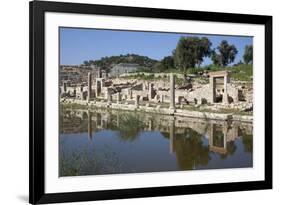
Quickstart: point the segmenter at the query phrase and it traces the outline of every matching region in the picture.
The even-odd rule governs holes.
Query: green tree
[[[167,69],[174,67],[174,61],[172,56],[167,56],[165,57],[164,57],[162,61],[161,61],[164,67]]]
[[[253,45],[246,45],[244,51],[244,53],[243,58],[245,63],[248,64],[253,62]]]
[[[212,60],[214,65],[222,66],[221,65],[221,55],[217,54],[215,50],[215,48],[212,52],[211,56],[211,60]]]
[[[226,40],[222,40],[220,44],[216,49],[212,51],[212,59],[214,64],[222,66],[226,66],[234,61],[237,53],[238,53],[238,51],[234,45],[230,45]],[[216,51],[217,49],[218,53]]]
[[[84,62],[83,60],[83,64],[87,66],[88,65],[90,64],[89,61],[85,60]]]
[[[90,65],[94,64],[94,61],[93,60],[89,60],[88,62]]]
[[[194,68],[197,64],[198,68],[202,62],[204,57],[210,56],[211,52],[211,43],[208,38],[190,37],[181,37],[178,42],[176,49],[174,50],[173,54],[175,65],[185,73],[186,73],[187,68]]]
[[[210,56],[212,52],[211,48],[212,44],[209,40],[208,38],[204,37],[200,39],[198,43],[199,43],[198,48],[196,54],[196,58],[197,62],[196,63],[199,68],[200,66],[203,61],[204,57],[208,57]]]
[[[102,59],[86,61],[84,62],[96,65],[103,69],[109,69],[114,65],[121,63],[134,63],[139,65],[140,66],[145,67],[150,69],[159,61],[150,58],[146,56],[142,56],[135,54],[130,54],[122,55],[123,54],[116,56],[107,56],[100,58]]]
[[[172,56],[168,56],[164,57],[158,64],[157,62],[156,69],[159,71],[164,71],[169,69],[174,68],[174,60]]]

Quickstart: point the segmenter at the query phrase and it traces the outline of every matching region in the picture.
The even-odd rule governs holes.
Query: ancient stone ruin
[[[229,109],[234,108],[243,110],[252,110],[252,92],[251,88],[235,84],[230,82],[229,73],[228,71],[220,71],[208,73],[209,79],[209,83],[204,84],[196,83],[186,83],[183,85],[178,85],[176,82],[176,78],[178,74],[169,73],[165,79],[146,80],[122,78],[117,77],[113,78],[108,78],[98,69],[97,73],[87,72],[87,83],[81,82],[78,84],[71,85],[66,81],[62,81],[60,88],[60,92],[61,100],[67,99],[71,99],[77,102],[85,102],[99,106],[105,105],[113,108],[119,105],[118,110],[127,107],[141,108],[143,106],[146,111],[153,109],[158,109],[162,108],[169,109],[168,113],[180,112],[179,110],[184,109],[185,105],[194,106],[204,105],[209,106],[212,110],[224,108],[225,109]]]

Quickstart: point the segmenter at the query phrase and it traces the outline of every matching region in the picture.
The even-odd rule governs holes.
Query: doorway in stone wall
[[[214,91],[215,89],[214,96],[215,94],[214,98],[214,102],[217,103],[222,103],[223,96],[224,92],[224,77],[215,77],[214,80]]]

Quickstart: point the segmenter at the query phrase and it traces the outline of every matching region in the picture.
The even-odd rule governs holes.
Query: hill
[[[102,58],[98,60],[94,60],[84,61],[83,64],[85,65],[89,65],[93,64],[102,68],[106,69],[110,69],[113,65],[121,63],[133,63],[145,68],[152,69],[152,67],[159,61],[150,58],[146,56],[143,56],[135,54],[128,54],[124,55],[114,56],[106,57],[102,57]]]

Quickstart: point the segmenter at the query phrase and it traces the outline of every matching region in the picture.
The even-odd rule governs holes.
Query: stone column
[[[86,100],[87,99],[87,95],[86,92],[82,92],[82,100]]]
[[[117,104],[119,104],[121,100],[121,95],[119,91],[117,94]]]
[[[133,97],[132,94],[132,90],[128,90],[129,97],[130,101]]]
[[[170,109],[175,109],[175,80],[174,75],[172,72],[170,75]]]
[[[136,95],[135,100],[135,105],[137,109],[139,106],[139,100],[140,96],[138,95]]]
[[[107,101],[109,105],[112,101],[112,96],[110,92],[108,90],[107,93]]]
[[[164,95],[162,94],[160,94],[160,102],[163,103],[164,101]]]
[[[148,98],[150,102],[152,99],[153,85],[154,84],[150,83],[149,83],[148,87],[149,85],[148,92]]]
[[[67,87],[66,82],[63,82],[63,93],[66,93],[67,91]]]
[[[224,104],[229,104],[228,98],[227,89],[228,76],[226,74],[224,77],[224,86],[223,101]]]
[[[96,96],[100,96],[101,92],[101,81],[97,79],[96,80],[96,89],[95,87],[96,92]]]
[[[95,84],[96,97],[99,96],[98,87],[98,81],[96,77]]]
[[[88,97],[87,95],[88,99],[87,97],[88,103],[91,99],[91,93],[92,87],[91,89],[92,81],[92,77],[90,71],[88,74]]]
[[[78,88],[75,87],[73,91],[73,94],[75,98],[77,98],[77,94],[76,89]]]
[[[83,100],[83,87],[84,86],[80,85],[80,99]]]
[[[215,89],[215,80],[213,76],[211,76],[209,77],[210,89],[210,94],[211,96],[210,97],[211,103],[215,103],[216,94]]]

